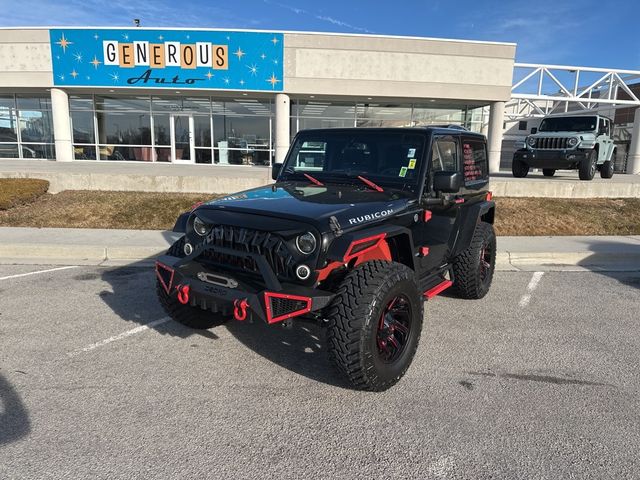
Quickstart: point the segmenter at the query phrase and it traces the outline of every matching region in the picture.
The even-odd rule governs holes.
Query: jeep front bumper
[[[539,149],[535,150],[517,151],[514,154],[514,160],[520,160],[525,163],[530,167],[535,168],[546,168],[559,169],[568,168],[566,169],[575,168],[582,160],[587,159],[588,151],[582,150],[544,150]]]
[[[275,323],[321,310],[332,300],[334,294],[321,290],[288,283],[281,284],[267,263],[259,262],[262,278],[248,278],[228,272],[215,272],[196,260],[163,255],[157,259],[155,268],[158,279],[165,292],[182,303],[220,314],[232,316],[238,320],[249,318],[258,318],[270,324]],[[220,251],[226,250],[216,247]]]

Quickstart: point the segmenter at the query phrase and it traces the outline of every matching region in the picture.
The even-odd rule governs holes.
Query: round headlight
[[[568,139],[568,143],[567,143],[569,147],[574,147],[578,144],[578,140],[576,137],[572,137]]]
[[[210,226],[208,225],[197,216],[195,216],[193,223],[193,228],[197,235],[204,236],[210,231]]]
[[[301,253],[305,254],[309,254],[313,252],[316,248],[316,244],[317,244],[315,236],[312,233],[308,232],[301,235],[296,238],[296,246]]]
[[[527,143],[530,147],[534,147],[536,143],[536,138],[534,137],[528,137],[527,139]]]

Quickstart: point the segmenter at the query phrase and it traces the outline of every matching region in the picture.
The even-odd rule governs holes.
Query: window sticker
[[[411,158],[415,157],[416,149],[417,148],[410,148],[408,149],[407,158]]]
[[[400,168],[399,177],[405,177],[407,173],[408,168],[404,166]]]
[[[408,169],[415,169],[416,164],[416,160],[417,159],[413,158],[409,160]]]

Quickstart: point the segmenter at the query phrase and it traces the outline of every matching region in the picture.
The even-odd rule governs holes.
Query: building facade
[[[62,161],[108,161],[210,164],[215,168],[230,165],[266,166],[283,159],[293,135],[300,129],[321,127],[404,126],[457,123],[478,132],[487,124],[494,167],[499,160],[503,104],[510,98],[515,44],[385,36],[282,32],[124,28],[0,29],[0,158],[43,159]]]

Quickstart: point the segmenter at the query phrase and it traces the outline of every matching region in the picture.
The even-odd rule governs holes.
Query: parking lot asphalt
[[[155,299],[153,274],[150,269],[21,265],[0,267],[0,478],[474,478],[638,478],[640,469],[640,272],[497,272],[490,294],[481,301],[465,301],[448,294],[428,302],[422,339],[415,359],[403,381],[385,393],[354,392],[335,375],[327,360],[321,328],[300,322],[292,328],[235,322],[200,333],[169,321]]]

